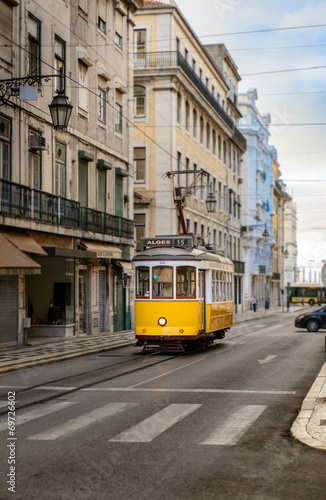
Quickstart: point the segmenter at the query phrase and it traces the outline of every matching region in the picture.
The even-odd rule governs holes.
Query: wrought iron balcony
[[[217,113],[224,122],[232,131],[234,135],[233,138],[244,150],[246,147],[246,140],[239,130],[238,130],[233,121],[216,99],[200,78],[181,54],[182,53],[176,51],[174,52],[155,52],[137,53],[134,55],[135,67],[137,69],[158,69],[176,67],[181,68],[186,75],[201,93]]]
[[[0,179],[0,214],[15,217],[61,226],[104,234],[131,239],[133,238],[134,224],[132,220],[122,218],[117,216],[80,206],[79,202],[58,196],[22,185]]]

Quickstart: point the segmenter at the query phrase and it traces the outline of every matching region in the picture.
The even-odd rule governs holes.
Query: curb
[[[326,451],[326,382],[326,364],[325,362],[322,368],[316,379],[304,400],[302,404],[300,412],[293,424],[291,428],[291,432],[293,437],[304,444],[320,450]]]

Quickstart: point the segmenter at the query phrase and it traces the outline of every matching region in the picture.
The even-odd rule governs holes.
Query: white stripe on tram
[[[218,426],[208,439],[200,444],[213,445],[236,445],[239,440],[253,423],[257,420],[267,407],[263,405],[250,405],[248,406],[243,406],[230,416],[225,422]]]
[[[67,421],[66,423],[55,428],[50,431],[46,431],[29,437],[30,440],[54,440],[58,438],[77,431],[102,420],[114,416],[123,411],[138,405],[138,403],[111,403],[96,409],[84,415]]]
[[[148,443],[165,431],[200,407],[202,404],[172,404],[159,412],[144,420],[134,426],[111,439],[110,442],[129,442]]]

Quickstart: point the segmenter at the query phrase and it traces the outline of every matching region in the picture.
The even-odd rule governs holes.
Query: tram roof
[[[210,261],[233,265],[231,260],[223,256],[208,251],[202,247],[194,248],[191,252],[183,248],[173,247],[159,247],[154,247],[140,252],[134,256],[133,261],[154,260],[181,260]]]

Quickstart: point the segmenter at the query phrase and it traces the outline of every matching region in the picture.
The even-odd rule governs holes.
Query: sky
[[[224,43],[238,68],[241,79],[238,92],[243,93],[252,88],[256,88],[258,93],[257,107],[261,114],[267,113],[271,114],[270,139],[269,143],[277,149],[282,178],[286,184],[287,191],[296,203],[298,222],[297,228],[298,266],[308,265],[310,260],[319,263],[326,258],[326,64],[326,1],[289,0],[188,0],[175,0],[178,6],[203,43]]]

